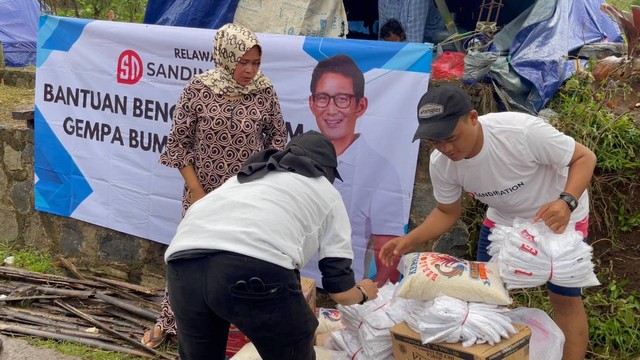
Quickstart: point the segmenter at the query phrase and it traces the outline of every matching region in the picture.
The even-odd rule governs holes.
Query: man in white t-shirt
[[[353,269],[357,279],[368,278],[372,260],[376,262],[376,272],[373,279],[380,287],[388,281],[397,282],[399,274],[395,266],[384,266],[378,259],[377,254],[382,246],[391,239],[405,234],[405,226],[408,219],[408,206],[405,202],[398,173],[393,164],[381,155],[366,142],[364,136],[355,131],[357,119],[367,111],[368,100],[364,95],[364,75],[355,62],[348,56],[340,54],[321,60],[316,66],[313,72],[310,87],[309,106],[315,118],[321,133],[333,143],[338,157],[338,169],[343,178],[342,182],[333,183],[341,195],[347,209],[352,230],[352,245],[354,253]],[[303,272],[304,276],[314,278],[314,273]]]
[[[268,149],[248,157],[238,174],[192,205],[185,214],[166,253],[168,290],[177,324],[180,356],[183,360],[205,359],[224,360],[229,327],[231,322],[250,339],[263,359],[315,359],[313,339],[318,322],[301,291],[299,270],[318,253],[323,286],[335,302],[343,305],[362,304],[377,297],[378,288],[369,278],[356,282],[351,266],[352,255],[349,223],[344,203],[332,183],[339,176],[334,146],[321,133],[310,131],[293,138],[283,151]]]
[[[380,256],[383,262],[390,263],[397,257],[409,251],[417,244],[436,239],[450,229],[461,215],[461,190],[489,206],[478,243],[477,261],[489,261],[486,249],[491,228],[496,224],[512,226],[513,220],[518,217],[544,222],[553,232],[562,233],[569,227],[582,231],[586,239],[589,207],[587,188],[596,164],[596,158],[593,152],[537,117],[522,113],[511,112],[495,113],[478,116],[467,93],[458,87],[446,85],[429,89],[418,104],[418,127],[414,139],[427,139],[434,148],[430,160],[430,174],[437,205],[422,224],[405,236],[392,240],[381,249]],[[555,321],[566,337],[563,359],[584,359],[588,343],[588,322],[582,301],[580,288],[567,288],[547,283]]]

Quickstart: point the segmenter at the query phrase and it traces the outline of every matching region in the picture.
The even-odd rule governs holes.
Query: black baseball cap
[[[419,125],[414,136],[413,141],[418,139],[441,140],[447,139],[451,134],[457,125],[459,118],[473,110],[473,105],[470,97],[465,90],[453,85],[442,85],[435,87],[430,87],[420,100],[417,109],[418,121]]]
[[[335,178],[342,180],[337,168],[337,157],[334,146],[329,139],[322,134],[314,130],[310,130],[302,134],[296,136],[292,138],[283,151],[290,150],[293,154],[304,156],[308,158],[322,167],[329,181],[333,183]]]

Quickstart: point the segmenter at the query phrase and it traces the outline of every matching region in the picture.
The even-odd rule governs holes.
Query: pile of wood
[[[29,336],[77,343],[105,350],[125,353],[141,357],[165,359],[177,359],[176,352],[165,352],[150,348],[139,342],[146,330],[152,327],[160,310],[159,300],[161,295],[160,289],[151,289],[125,282],[80,274],[69,262],[62,262],[74,277],[69,277],[39,273],[7,266],[0,266],[0,333],[12,336]]]

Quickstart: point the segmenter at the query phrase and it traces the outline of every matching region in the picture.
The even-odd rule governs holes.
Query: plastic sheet
[[[38,25],[38,21],[40,14],[40,6],[36,0],[0,0],[0,41],[2,43],[5,60],[5,66],[10,67],[23,67],[36,64],[36,46]]]
[[[574,230],[567,230],[561,234],[553,233],[542,221],[531,224],[528,220],[516,219],[512,227],[496,225],[489,236],[491,243],[488,247],[488,252],[492,257],[491,262],[498,262],[502,279],[508,289],[526,288],[540,286],[548,281],[558,286],[571,287],[577,287],[596,286],[600,284],[594,272],[594,266],[592,262],[592,248],[583,241],[582,233]]]
[[[180,1],[170,0],[148,0],[143,23],[153,24],[190,27],[216,29],[227,23],[232,23],[239,0],[221,0],[217,1],[199,0],[184,0]]]
[[[463,301],[449,296],[439,296],[435,300],[427,302],[420,302],[414,301],[408,308],[408,314],[405,320],[412,329],[421,334],[421,339],[424,344],[444,342],[451,343],[462,342],[463,347],[486,343],[493,345],[517,333],[510,318],[505,315],[510,311],[506,306],[502,306],[480,303]]]
[[[563,353],[563,348],[565,340],[565,336],[561,330],[549,316],[545,311],[535,308],[517,308],[512,310],[507,314],[513,322],[525,324],[531,329],[531,336],[529,345],[530,353],[529,351],[530,360],[561,360]]]

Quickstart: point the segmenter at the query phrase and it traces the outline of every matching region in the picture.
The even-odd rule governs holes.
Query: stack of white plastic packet
[[[345,328],[331,333],[332,347],[336,350],[348,352],[352,359],[381,360],[393,360],[390,328],[403,320],[403,314],[407,311],[403,304],[407,301],[399,298],[392,300],[396,285],[389,283],[379,289],[377,298],[362,305],[352,305],[348,306],[336,305],[337,309],[342,313],[342,322]]]
[[[491,243],[488,247],[488,252],[492,257],[491,262],[498,261],[500,268],[500,274],[508,289],[526,288],[540,286],[548,281],[556,285],[567,287],[577,287],[596,286],[600,284],[594,272],[594,266],[592,262],[592,247],[583,241],[583,237],[581,233],[573,229],[573,223],[563,234],[557,234],[553,232],[541,221],[533,223],[523,219],[516,219],[511,227],[496,225],[489,236]]]
[[[423,343],[433,343],[444,342],[451,343],[462,342],[463,347],[486,343],[493,345],[517,333],[510,318],[506,315],[510,310],[504,306],[473,302],[468,302],[448,296],[442,295],[431,301],[424,302],[412,300],[406,305],[407,313],[404,319],[412,329],[420,334]]]

